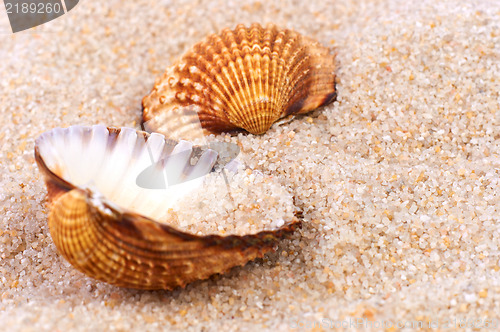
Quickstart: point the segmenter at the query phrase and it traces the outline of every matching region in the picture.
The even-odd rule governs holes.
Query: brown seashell
[[[199,121],[207,133],[229,132],[243,129],[253,134],[261,134],[267,131],[275,121],[288,115],[305,113],[331,102],[336,98],[334,57],[327,48],[312,40],[288,29],[282,30],[273,25],[262,27],[258,24],[254,24],[249,28],[239,24],[235,30],[225,29],[219,34],[211,35],[188,51],[177,63],[170,67],[156,83],[150,94],[143,98],[143,120],[148,130],[160,132],[175,138],[190,138],[189,134]]]
[[[273,249],[279,239],[293,232],[301,224],[297,219],[287,222],[277,229],[241,236],[220,236],[216,235],[198,236],[179,231],[134,211],[131,207],[144,203],[146,211],[169,204],[166,198],[147,189],[133,190],[138,174],[152,155],[155,160],[167,160],[161,167],[169,168],[169,163],[185,162],[180,176],[190,176],[195,173],[210,170],[216,162],[217,153],[211,150],[201,151],[186,149],[186,142],[174,142],[166,139],[160,134],[151,134],[127,128],[107,128],[103,126],[83,127],[75,126],[64,129],[58,128],[43,134],[37,139],[35,147],[35,158],[47,185],[50,209],[49,220],[50,233],[59,252],[76,268],[91,277],[117,286],[142,289],[172,289],[209,276],[216,273],[224,273],[234,266],[243,265]],[[182,150],[199,156],[199,161],[195,166],[174,154],[182,144]],[[174,197],[188,192],[197,179],[191,179],[178,187],[174,193]]]

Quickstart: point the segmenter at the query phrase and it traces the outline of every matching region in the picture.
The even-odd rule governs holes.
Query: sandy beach
[[[262,1],[83,1],[67,14],[40,27],[12,34],[6,14],[0,14],[0,330],[17,331],[142,331],[165,330],[202,331],[328,331],[471,330],[483,327],[500,329],[500,1],[422,1],[373,0],[321,1],[274,0]],[[46,187],[34,159],[34,141],[40,134],[56,127],[99,124],[140,129],[142,98],[150,91],[156,78],[184,52],[208,34],[252,22],[269,23],[296,30],[330,48],[336,55],[338,100],[311,113],[274,126],[265,134],[220,137],[242,147],[238,160],[251,169],[271,177],[288,193],[303,216],[303,226],[289,239],[282,241],[274,252],[227,273],[171,291],[144,291],[118,288],[89,278],[76,270],[58,254],[47,225]]]

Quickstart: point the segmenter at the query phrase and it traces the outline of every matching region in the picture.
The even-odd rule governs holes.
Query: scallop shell
[[[220,34],[214,34],[197,44],[175,64],[167,69],[149,94],[143,100],[143,120],[148,130],[160,132],[175,138],[189,138],[193,127],[199,121],[207,133],[231,132],[243,129],[254,134],[261,134],[267,131],[273,123],[279,119],[292,114],[306,113],[332,101],[336,98],[334,57],[326,47],[292,30],[282,30],[273,25],[262,27],[258,24],[254,24],[249,28],[239,24],[235,30],[224,29]],[[196,111],[190,112],[185,110],[192,108]]]
[[[168,207],[175,203],[178,197],[188,195],[203,180],[200,176],[210,171],[217,162],[217,153],[210,149],[202,150],[185,141],[174,142],[157,133],[151,134],[127,128],[107,128],[103,126],[84,127],[76,126],[64,129],[58,128],[43,134],[36,140],[35,158],[47,185],[50,209],[49,220],[50,233],[59,252],[77,269],[91,277],[118,286],[142,289],[170,289],[229,270],[233,266],[242,265],[270,251],[279,239],[293,232],[301,223],[297,220],[292,220],[276,230],[241,236],[198,236],[182,232],[157,221],[155,217],[168,218]],[[148,168],[153,159],[161,174],[166,174],[167,180],[179,183],[171,190],[158,191],[138,187],[137,182],[143,170]],[[190,159],[194,156],[199,159],[193,166]]]

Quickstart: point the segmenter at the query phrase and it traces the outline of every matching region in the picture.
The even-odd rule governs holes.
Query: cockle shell
[[[143,120],[146,125],[147,130],[160,132],[175,138],[188,138],[192,123],[199,121],[207,133],[229,132],[243,129],[254,134],[261,134],[267,131],[274,122],[283,117],[293,114],[306,113],[330,102],[336,98],[334,57],[326,47],[292,30],[282,30],[271,24],[264,28],[258,24],[254,24],[249,28],[239,24],[235,30],[225,29],[221,33],[211,35],[196,45],[175,64],[167,69],[163,75],[156,83],[150,94],[143,98]],[[196,112],[186,113],[186,108],[193,108]]]
[[[35,158],[47,185],[50,209],[49,220],[50,233],[59,252],[76,268],[91,277],[118,286],[142,289],[172,289],[209,276],[216,273],[222,273],[234,266],[241,265],[263,255],[274,247],[279,239],[293,232],[301,223],[296,219],[289,221],[277,229],[241,236],[220,236],[216,235],[198,236],[179,231],[154,219],[168,217],[168,209],[179,197],[188,195],[202,179],[201,175],[209,172],[217,162],[217,152],[207,149],[203,151],[185,141],[174,142],[157,133],[151,134],[128,128],[109,128],[98,125],[90,127],[75,126],[64,129],[58,128],[43,134],[36,140]],[[137,186],[142,171],[153,162],[166,176],[167,181],[177,183],[172,190],[145,189]],[[194,166],[190,159],[195,156],[199,160]]]

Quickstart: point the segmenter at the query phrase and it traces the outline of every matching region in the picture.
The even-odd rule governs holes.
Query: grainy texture
[[[312,322],[325,318],[336,320],[361,318],[391,321],[443,321],[448,319],[497,317],[500,307],[499,224],[500,130],[499,119],[500,63],[500,3],[496,1],[322,1],[267,1],[263,2],[218,1],[108,2],[83,1],[70,14],[32,31],[11,35],[5,15],[1,15],[0,79],[0,211],[0,324],[8,330],[150,330],[160,327],[189,330],[287,330],[300,320]],[[148,292],[124,290],[86,278],[58,255],[48,232],[45,187],[33,159],[34,139],[42,132],[56,126],[98,123],[138,127],[142,99],[165,68],[202,37],[226,27],[255,21],[272,22],[313,38],[337,51],[338,101],[320,111],[273,128],[264,136],[237,136],[242,145],[242,158],[250,166],[279,178],[305,213],[306,224],[294,238],[281,244],[276,253],[222,276],[189,285],[185,290]]]

